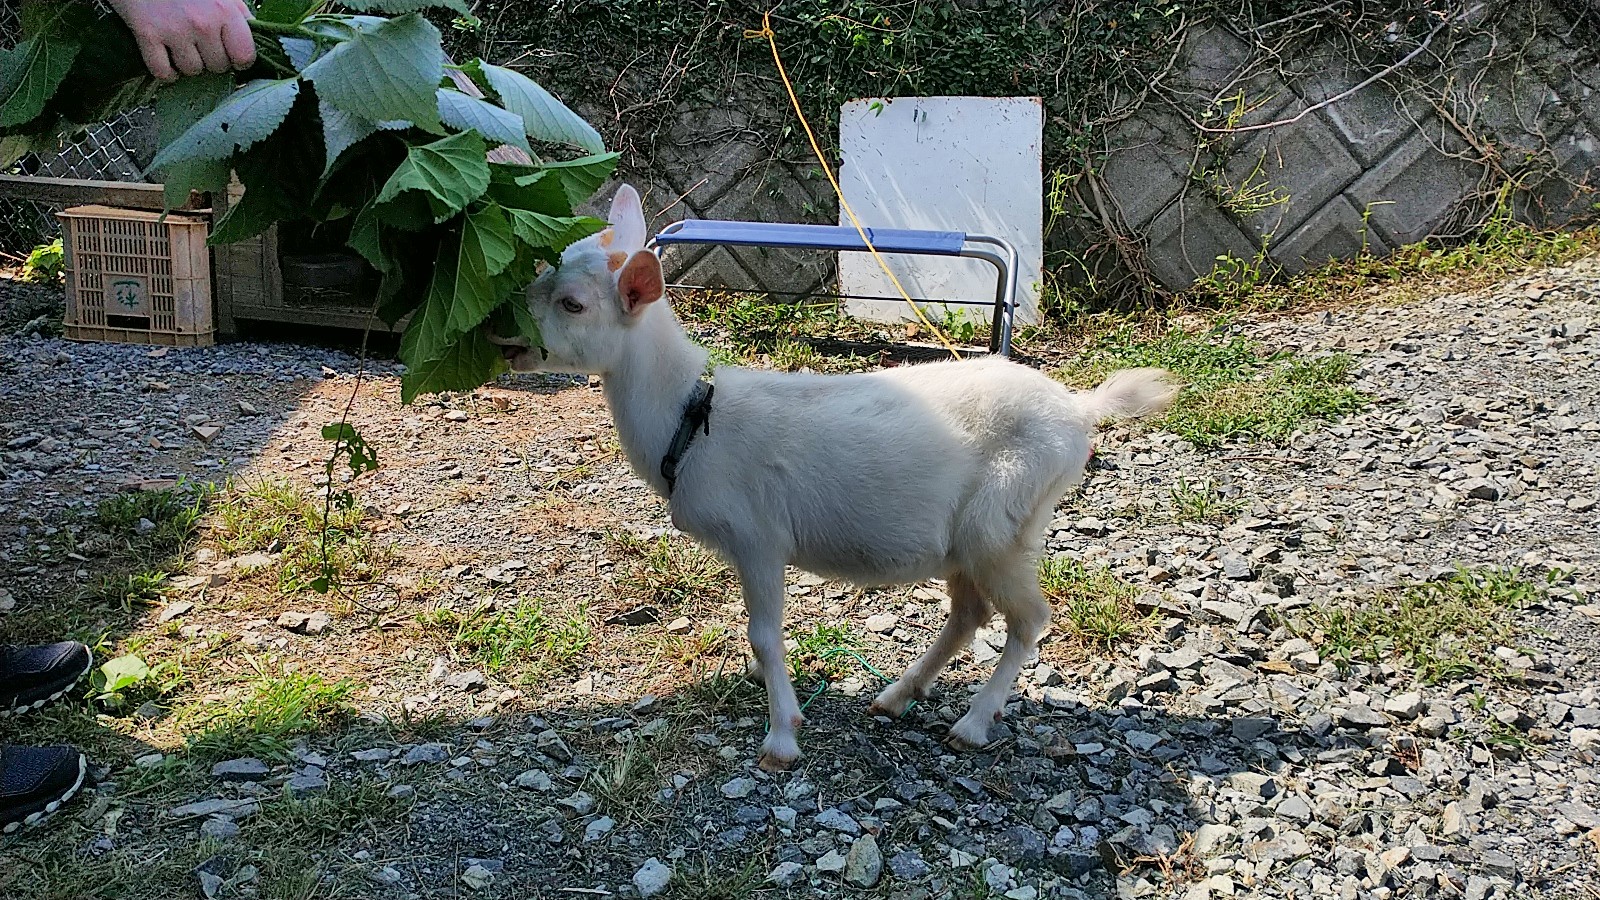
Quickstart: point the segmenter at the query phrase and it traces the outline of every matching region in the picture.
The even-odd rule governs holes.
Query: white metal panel
[[[840,140],[843,157],[840,177],[843,194],[865,226],[983,233],[1008,239],[1019,251],[1019,323],[1036,323],[1043,254],[1042,161],[1042,106],[1038,97],[992,98],[946,96],[854,100],[841,107]],[[996,282],[995,267],[986,261],[894,254],[882,255],[913,299],[993,301]],[[895,286],[870,253],[839,253],[840,289],[846,295],[898,297]],[[914,318],[904,302],[849,300],[845,305],[850,314],[877,321],[899,321]],[[988,320],[993,307],[949,307]],[[935,306],[931,315],[936,321],[943,308]],[[851,225],[841,209],[840,224]]]

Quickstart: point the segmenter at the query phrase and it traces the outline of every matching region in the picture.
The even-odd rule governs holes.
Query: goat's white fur
[[[865,374],[825,376],[718,367],[708,433],[698,435],[682,461],[670,505],[673,524],[724,556],[742,581],[751,644],[769,696],[769,733],[760,752],[763,767],[784,768],[796,758],[801,711],[786,669],[782,622],[785,564],[861,584],[901,583],[935,577],[947,578],[952,614],[931,648],[873,702],[873,711],[898,717],[912,700],[925,697],[938,674],[996,610],[1007,622],[1007,640],[994,674],[950,732],[957,745],[980,747],[1050,618],[1036,570],[1045,528],[1057,501],[1082,477],[1095,427],[1108,416],[1141,416],[1163,409],[1177,390],[1160,369],[1118,371],[1092,392],[1074,393],[1032,369],[998,358],[899,367]],[[514,369],[598,373],[631,467],[659,493],[667,494],[659,467],[708,356],[688,338],[665,301],[659,263],[643,246],[645,230],[638,194],[624,185],[610,208],[613,229],[568,247],[560,267],[545,271],[528,290],[530,308],[541,329],[545,353],[505,346]]]

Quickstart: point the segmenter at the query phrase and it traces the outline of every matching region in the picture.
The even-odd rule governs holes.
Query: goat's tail
[[[1086,407],[1096,421],[1112,418],[1138,418],[1161,412],[1170,404],[1182,387],[1168,371],[1158,368],[1136,368],[1116,371],[1085,396]]]

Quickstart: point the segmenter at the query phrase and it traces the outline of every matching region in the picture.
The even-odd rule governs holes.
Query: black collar
[[[666,482],[668,498],[673,493],[681,460],[697,431],[702,430],[709,436],[709,419],[714,386],[703,380],[698,381],[682,413],[679,424],[660,466],[660,473]]]

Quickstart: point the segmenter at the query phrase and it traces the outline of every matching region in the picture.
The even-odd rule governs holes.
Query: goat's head
[[[608,229],[570,245],[562,254],[561,265],[545,269],[526,290],[526,302],[543,338],[543,350],[528,347],[524,340],[489,336],[502,350],[514,371],[554,371],[604,374],[616,368],[631,341],[645,339],[637,326],[666,290],[658,258],[645,248],[646,228],[640,197],[630,185],[623,185],[612,200]]]

